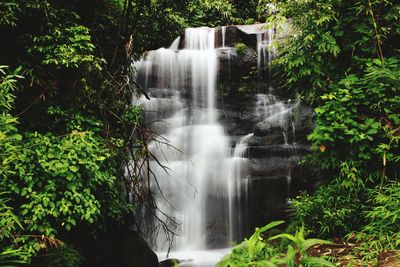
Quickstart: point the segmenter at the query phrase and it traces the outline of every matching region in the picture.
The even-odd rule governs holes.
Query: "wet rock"
[[[128,233],[130,234],[125,234],[120,245],[121,253],[121,267],[141,266],[155,267],[158,260],[156,255],[150,248],[144,240],[139,237],[137,233]],[[132,253],[133,250],[136,253]],[[117,266],[116,264],[112,266]]]
[[[224,26],[225,30],[225,47],[233,47],[238,43],[243,42],[242,37],[237,27],[237,26],[234,25]],[[216,45],[217,47],[221,47],[223,46],[222,35],[222,30],[223,26],[216,28]]]
[[[230,83],[235,82],[239,82],[241,77],[248,74],[252,67],[256,67],[256,57],[257,55],[255,49],[251,47],[245,47],[243,51],[239,52],[237,48],[231,47],[225,48],[218,48],[217,53],[219,64],[218,63],[219,69],[218,76],[220,82],[226,82]]]
[[[289,111],[285,114],[283,114],[279,117],[273,117],[269,117],[260,122],[256,124],[253,131],[255,135],[261,136],[266,135],[272,132],[280,131],[288,129],[293,129],[297,132],[303,133],[307,132],[307,133],[311,132],[314,128],[314,120],[315,114],[312,108],[302,105],[298,105],[298,106]],[[284,119],[280,118],[280,117],[285,117]]]
[[[293,156],[288,158],[284,157],[279,157],[273,156],[271,157],[262,158],[258,159],[252,158],[250,160],[251,164],[250,167],[252,175],[264,177],[268,178],[275,176],[285,176],[289,175],[292,166],[296,166],[301,157],[297,156]]]
[[[296,132],[305,133],[310,133],[314,130],[315,126],[315,113],[313,109],[312,108],[305,105],[299,105],[299,107],[294,110],[293,115],[293,119],[296,131]]]
[[[309,147],[305,145],[301,145],[295,144],[296,145],[289,144],[282,144],[284,145],[280,145],[258,146],[252,146],[248,147],[248,157],[253,158],[263,158],[276,156],[277,157],[284,157],[301,156],[307,154],[309,151]]]
[[[284,144],[284,142],[285,140],[281,130],[280,130],[276,132],[272,132],[267,135],[263,136],[259,136],[255,135],[250,139],[248,145],[251,146],[264,146],[269,145]]]
[[[258,34],[267,34],[268,30],[265,28],[265,24],[263,23],[259,23],[261,24],[243,25],[238,25],[237,28],[239,32],[239,35],[242,36],[243,43],[244,43],[249,46],[256,46],[257,44],[257,38],[256,38]]]
[[[254,126],[254,117],[252,113],[246,110],[246,106],[235,105],[237,106],[227,106],[221,110],[220,122],[224,125],[226,130],[229,135],[234,136],[241,136],[246,135],[252,131]],[[235,137],[234,139],[235,143],[237,141]]]

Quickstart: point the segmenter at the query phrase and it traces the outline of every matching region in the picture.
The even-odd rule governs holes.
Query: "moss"
[[[246,54],[247,46],[243,43],[238,43],[236,44],[235,45],[236,50],[238,54],[238,55],[243,56]]]

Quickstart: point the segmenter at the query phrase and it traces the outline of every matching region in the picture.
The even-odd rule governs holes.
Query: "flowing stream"
[[[166,221],[171,217],[175,218],[179,224],[169,257],[190,260],[179,266],[213,266],[226,253],[228,248],[243,237],[241,233],[247,212],[244,203],[246,203],[250,163],[247,154],[247,144],[254,134],[249,133],[240,137],[233,148],[224,126],[219,122],[220,112],[217,106],[218,63],[216,41],[216,35],[222,34],[222,42],[218,46],[225,48],[226,27],[217,32],[212,28],[186,28],[182,49],[178,49],[181,39],[177,38],[170,47],[148,52],[141,60],[135,63],[137,70],[136,79],[150,94],[151,100],[139,99],[145,111],[145,121],[153,131],[161,134],[156,140],[149,144],[150,150],[154,157],[149,166],[153,171],[151,186],[159,209],[158,217]],[[285,134],[290,130],[286,127],[291,107],[277,100],[272,94],[259,94],[257,98],[254,115],[282,128],[284,144],[289,144]],[[257,52],[258,56],[257,65],[260,72],[270,68],[272,58],[271,41],[272,32],[257,34],[258,47]],[[158,230],[154,248],[158,253],[161,260],[166,257],[169,247],[168,236]]]

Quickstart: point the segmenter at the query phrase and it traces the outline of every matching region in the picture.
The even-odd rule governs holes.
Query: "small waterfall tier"
[[[277,36],[275,31],[266,29],[262,23],[257,25],[190,28],[173,42],[170,47],[147,52],[140,60],[134,63],[137,71],[135,79],[149,94],[151,99],[140,98],[135,101],[142,106],[147,127],[158,136],[149,144],[151,156],[149,177],[152,191],[159,210],[155,216],[169,224],[172,218],[179,224],[171,247],[168,234],[151,227],[151,220],[148,227],[155,237],[154,249],[158,251],[172,251],[171,256],[194,259],[190,266],[212,266],[227,248],[240,241],[256,227],[265,224],[268,220],[282,218],[290,193],[293,174],[297,174],[296,164],[308,148],[305,137],[312,127],[312,111],[297,101],[274,94],[272,59],[276,56],[277,52],[273,45],[273,38]],[[213,249],[213,254],[202,253]]]

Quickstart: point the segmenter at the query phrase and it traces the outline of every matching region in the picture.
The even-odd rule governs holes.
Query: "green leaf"
[[[303,245],[304,249],[308,249],[309,248],[319,244],[332,244],[332,242],[330,241],[318,239],[306,239],[305,241],[304,239]]]
[[[334,267],[336,266],[332,263],[322,258],[312,257],[304,257],[306,258],[301,259],[301,263],[304,264],[312,266],[321,266]]]
[[[78,167],[74,166],[69,166],[69,168],[72,172],[76,172],[80,169]]]
[[[296,243],[297,241],[296,237],[290,234],[284,233],[283,234],[279,234],[268,239],[271,240],[272,240],[280,238],[285,238],[290,240]]]
[[[260,229],[260,232],[264,232],[270,229],[279,225],[283,224],[286,221],[274,221],[265,226]]]

